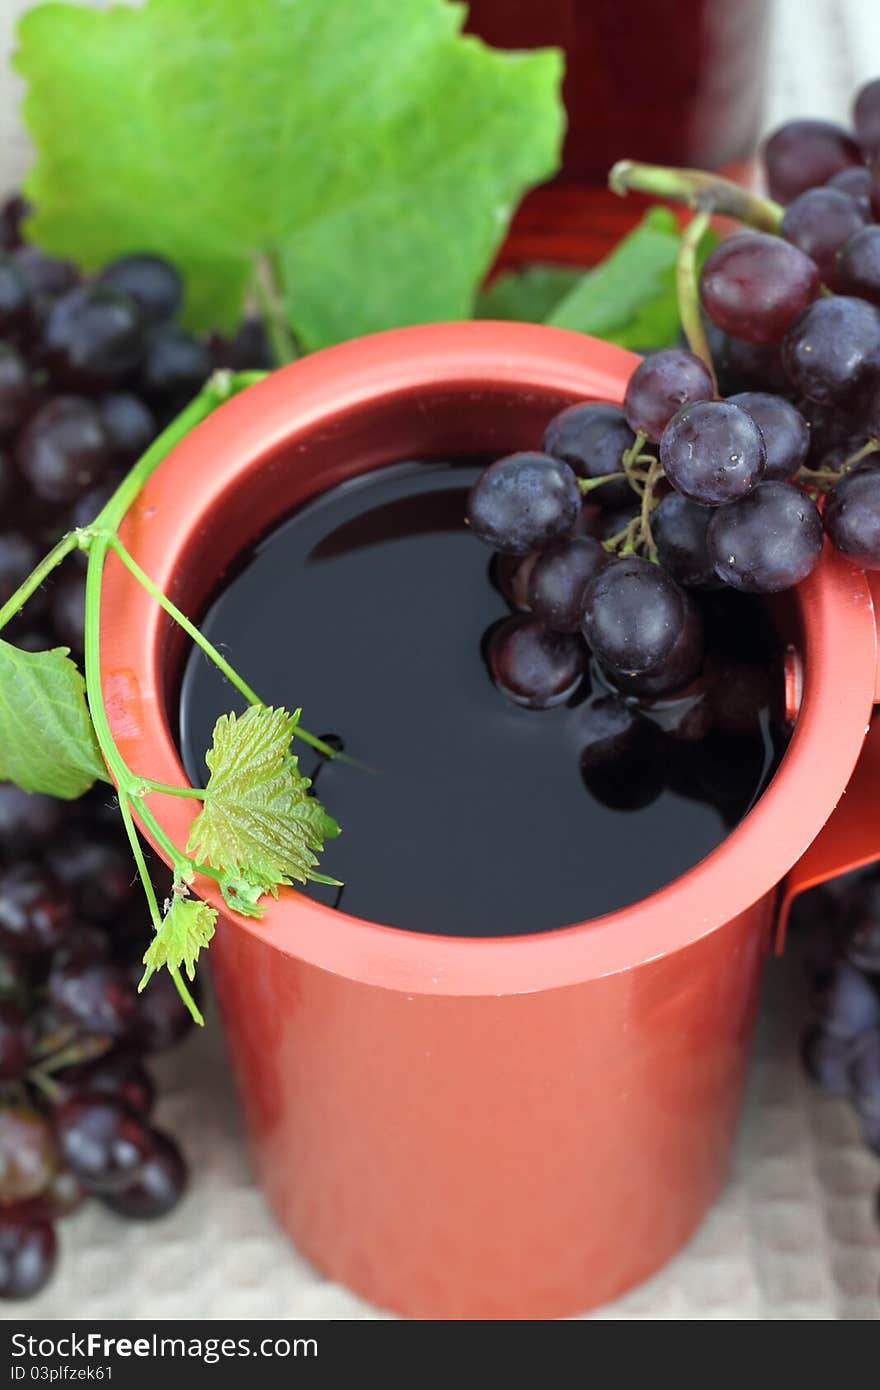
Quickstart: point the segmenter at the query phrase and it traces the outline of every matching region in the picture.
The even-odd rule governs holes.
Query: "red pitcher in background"
[[[504,255],[505,261],[563,261],[587,265],[601,258],[644,211],[648,200],[631,196],[624,204],[606,190],[607,173],[623,149],[639,161],[717,169],[747,181],[760,127],[770,6],[761,0],[663,0],[469,0],[467,27],[497,48],[526,49],[553,44],[565,50],[566,72],[563,93],[569,122],[559,177],[527,198],[516,218]]]

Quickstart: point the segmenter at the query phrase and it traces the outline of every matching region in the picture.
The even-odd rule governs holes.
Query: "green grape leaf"
[[[184,897],[175,892],[161,925],[143,957],[145,971],[138,987],[142,991],[155,971],[165,966],[173,974],[183,968],[191,982],[194,978],[196,962],[201,949],[208,946],[214,934],[218,911],[197,898]]]
[[[86,706],[84,681],[75,664],[69,659],[67,647],[28,653],[0,639],[0,780],[12,781],[28,792],[39,792],[69,800],[83,795],[97,779],[109,781]]]
[[[548,319],[559,305],[583,279],[585,269],[538,263],[534,263],[521,269],[502,272],[491,281],[478,297],[475,316],[484,319],[540,323]]]
[[[439,0],[202,0],[149,0],[140,8],[114,7],[104,13],[68,4],[38,5],[19,21],[16,66],[29,85],[23,111],[38,154],[26,188],[37,209],[27,233],[48,251],[72,257],[90,269],[121,253],[147,249],[173,258],[185,274],[188,322],[196,327],[230,327],[238,317],[257,257],[266,255],[279,269],[288,320],[306,350],[393,325],[469,317],[475,293],[525,189],[549,176],[556,168],[565,117],[559,91],[563,61],[558,51],[498,52],[461,32],[466,6]]]
[[[546,321],[555,326],[577,330],[635,350],[648,351],[670,346],[678,340],[680,324],[675,282],[677,258],[681,239],[678,223],[673,213],[665,207],[655,207],[649,211],[635,229],[625,237],[601,263],[583,276],[578,285],[554,307]],[[699,248],[703,258],[717,241],[716,234],[709,232]]]
[[[227,902],[246,915],[259,915],[258,898],[294,881],[304,883],[312,877],[325,841],[338,835],[340,828],[315,797],[309,795],[310,781],[299,773],[297,760],[290,752],[290,744],[299,715],[280,709],[254,705],[242,715],[221,715],[214,728],[212,747],[205,756],[210,772],[202,809],[192,826],[187,850],[222,873],[221,885]]]

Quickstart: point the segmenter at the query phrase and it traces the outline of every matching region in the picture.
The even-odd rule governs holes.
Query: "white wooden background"
[[[731,1182],[690,1246],[661,1274],[593,1318],[645,1320],[880,1319],[880,1234],[872,1216],[873,1197],[880,1183],[880,1165],[864,1150],[848,1107],[814,1091],[804,1080],[796,1048],[803,992],[796,960],[771,967],[752,1079]],[[19,1311],[40,1318],[106,1319],[309,1317],[359,1320],[383,1315],[315,1273],[276,1230],[248,1173],[215,1022],[206,1031],[162,1064],[160,1120],[181,1137],[198,1180],[177,1215],[158,1225],[121,1224],[93,1204],[64,1225],[59,1277],[39,1299]],[[766,118],[767,128],[795,114],[845,118],[852,88],[880,72],[880,0],[775,0]],[[28,160],[27,143],[17,118],[18,83],[5,64],[17,15],[29,7],[25,0],[0,0],[0,190],[14,186]]]

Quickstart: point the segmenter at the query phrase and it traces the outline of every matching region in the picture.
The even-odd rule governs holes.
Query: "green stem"
[[[682,324],[691,352],[705,363],[712,379],[713,391],[717,396],[717,380],[700,308],[697,259],[699,247],[710,221],[708,212],[702,211],[695,214],[682,235],[676,264],[676,278],[678,305]]]
[[[609,482],[622,481],[622,472],[618,471],[616,472],[591,478],[578,478],[577,482],[581,493],[586,494],[594,489],[603,485]]]
[[[142,776],[141,783],[148,792],[156,792],[186,798],[204,800],[207,794],[205,790],[184,786],[163,783]]]
[[[27,601],[65,557],[80,546],[77,532],[73,531],[65,535],[49,552],[0,609],[0,631],[18,613]]]
[[[108,546],[118,557],[139,583],[201,649],[251,705],[263,705],[263,701],[235,670],[219,651],[144,572],[115,534],[110,534],[106,537]],[[339,756],[336,750],[297,724],[293,734],[329,758],[335,758]]]
[[[669,167],[624,160],[615,164],[610,172],[608,182],[612,191],[622,196],[631,191],[642,192],[680,203],[699,211],[729,216],[758,230],[776,234],[780,233],[784,210],[782,206],[716,174],[694,169]]]
[[[148,902],[151,918],[155,931],[161,930],[162,920],[155,892],[132,816],[128,797],[120,797],[120,807],[128,836]],[[167,967],[180,996],[197,1026],[204,1026],[204,1019],[179,971],[169,963]]]
[[[145,573],[115,534],[109,534],[107,538],[107,544],[139,583],[165,612],[174,620],[214,663],[250,704],[258,705],[263,703],[253,690],[225,659],[217,649]]]
[[[640,460],[641,452],[648,440],[647,434],[642,431],[637,431],[635,435],[633,443],[621,456],[621,463],[624,470],[627,471],[636,463]],[[651,464],[655,461],[649,456]]]
[[[255,259],[253,287],[277,363],[281,365],[291,362],[299,356],[296,343],[285,313],[283,299],[279,286],[279,279],[276,262],[269,253],[263,253]]]
[[[650,520],[651,513],[657,504],[653,494],[654,486],[662,474],[662,464],[656,460],[651,466],[643,493],[639,518],[638,535],[638,541],[643,544],[650,558],[656,560],[657,556],[657,551],[653,536]]]
[[[194,427],[205,419],[220,405],[243,389],[263,379],[269,373],[263,372],[232,373],[227,371],[218,371],[210,378],[201,391],[155,440],[124,479],[88,530],[95,532],[103,530],[115,532],[150,476],[170,452]]]

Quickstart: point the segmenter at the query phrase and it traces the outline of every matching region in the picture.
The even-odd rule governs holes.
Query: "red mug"
[[[528,1319],[574,1314],[613,1298],[658,1268],[687,1240],[725,1180],[762,973],[774,925],[798,888],[880,854],[880,835],[867,795],[880,750],[868,731],[877,680],[874,608],[867,577],[828,547],[818,569],[779,609],[784,638],[792,645],[787,695],[797,721],[779,770],[753,810],[705,860],[649,898],[599,919],[531,936],[476,939],[429,936],[359,920],[286,890],[261,922],[229,915],[210,880],[195,885],[222,913],[210,954],[223,1023],[260,1182],[280,1223],[315,1266],[382,1307],[420,1318]],[[357,473],[405,458],[503,452],[538,444],[547,419],[563,405],[589,397],[620,401],[636,357],[588,337],[539,326],[471,322],[402,329],[347,343],[295,362],[220,408],[176,447],[154,474],[124,523],[123,539],[144,570],[196,619],[230,565],[245,548],[304,501]],[[186,782],[173,731],[184,639],[113,555],[109,556],[102,602],[102,678],[113,733],[131,769],[167,782]],[[156,794],[150,803],[166,832],[183,845],[194,810],[192,801]]]

